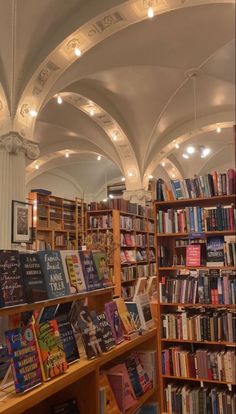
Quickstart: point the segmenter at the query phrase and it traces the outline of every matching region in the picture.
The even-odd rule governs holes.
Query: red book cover
[[[218,194],[218,184],[217,186],[218,180],[218,175],[216,171],[213,171],[212,175],[213,179],[213,183],[214,193],[216,197]]]
[[[230,195],[235,193],[235,173],[234,169],[228,169],[227,172],[227,193],[230,194]]]
[[[186,266],[191,267],[199,267],[200,265],[201,254],[200,245],[188,245],[186,249]]]

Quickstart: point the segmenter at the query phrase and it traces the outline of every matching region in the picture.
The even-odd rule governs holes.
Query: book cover
[[[53,405],[51,408],[51,414],[80,414],[80,412],[78,408],[77,402],[75,399],[71,399],[69,400],[68,400],[59,404]]]
[[[146,293],[147,285],[147,278],[145,277],[139,277],[137,280],[136,286],[135,287],[135,291],[133,299],[135,301],[136,296],[140,294]]]
[[[58,306],[55,316],[58,326],[58,328],[65,353],[67,363],[70,364],[78,360],[80,356],[79,357],[79,353],[74,333],[69,317],[71,305],[71,303],[63,303]]]
[[[99,278],[93,258],[92,251],[87,250],[85,251],[79,251],[79,255],[82,267],[86,285],[88,291],[99,289],[103,288],[103,281],[99,279]]]
[[[101,348],[102,352],[106,352],[107,350],[107,349],[103,336],[103,332],[100,323],[98,319],[97,314],[94,310],[91,310],[90,313],[93,322],[96,328],[96,334],[99,344]]]
[[[113,336],[112,331],[107,319],[105,312],[101,312],[103,313],[97,314],[97,318],[98,320],[102,331],[103,339],[105,343],[106,349],[107,351],[113,348],[116,344],[115,340]]]
[[[187,245],[186,248],[186,266],[191,267],[199,267],[201,263],[201,246],[196,244],[191,244],[193,245]]]
[[[88,359],[94,358],[102,353],[101,344],[101,337],[97,337],[97,325],[95,325],[91,315],[89,311],[88,307],[81,302],[78,301],[73,304],[70,315],[72,325],[76,331],[80,331],[82,335],[82,338],[86,354]]]
[[[58,329],[57,320],[51,320],[49,321],[34,325],[35,326],[38,344],[41,356],[42,370],[44,380],[47,380],[56,376],[66,371],[67,367],[66,357],[62,342],[60,338],[60,334]]]
[[[36,340],[33,328],[31,324],[11,330],[5,331],[6,342],[9,355],[11,359],[11,364],[14,380],[15,388],[17,393],[21,393],[26,391],[40,384],[42,380],[42,375],[40,365],[40,361],[36,343]]]
[[[120,318],[121,320],[124,333],[125,334],[129,334],[134,331],[135,331],[135,326],[129,313],[123,298],[116,298],[115,300]]]
[[[63,250],[65,251],[60,251],[60,254],[66,279],[69,286],[70,292],[71,294],[86,291],[86,286],[83,274],[82,267],[80,262],[79,255],[76,251],[72,250]]]
[[[124,339],[124,335],[122,327],[122,323],[119,315],[116,303],[112,301],[105,304],[105,311],[107,318],[108,321],[111,327],[112,333],[116,343],[117,344],[123,341]]]
[[[216,236],[214,237],[208,237],[207,240],[206,250],[207,262],[207,266],[224,266],[224,237],[222,236]]]
[[[134,392],[136,397],[140,397],[144,392],[142,387],[140,383],[137,367],[135,360],[131,355],[130,357],[126,358],[125,363],[129,376]]]
[[[27,302],[31,303],[48,299],[46,285],[43,274],[41,268],[37,253],[30,253],[20,252],[20,260],[23,276],[24,283],[26,294]]]
[[[136,366],[137,373],[139,377],[139,381],[144,393],[148,391],[148,390],[152,388],[152,384],[146,371],[145,370],[140,357],[139,356],[137,352],[130,356],[134,359]]]
[[[101,373],[99,376],[99,389],[104,389],[105,397],[105,409],[104,413],[107,414],[120,414],[120,411],[117,404],[116,399],[113,392],[109,382],[106,374],[105,373]]]
[[[136,404],[136,398],[125,364],[119,364],[112,368],[107,372],[107,376],[112,389],[116,399],[120,412],[123,413],[127,410],[132,407]]]
[[[134,324],[136,329],[139,330],[141,329],[141,324],[139,316],[138,308],[137,307],[137,303],[135,302],[125,302],[129,313]]]
[[[42,269],[44,275],[46,286],[48,293],[48,298],[53,299],[60,297],[70,294],[69,286],[67,284],[62,264],[61,260],[60,251],[41,251],[37,253],[39,258]]]
[[[92,252],[93,258],[97,272],[99,278],[102,282],[104,287],[108,287],[113,285],[113,282],[110,276],[109,267],[107,261],[107,256],[105,252],[98,251],[94,251]]]
[[[156,294],[157,294],[157,276],[149,276],[148,280],[147,281],[146,293],[147,293],[150,299]]]
[[[154,321],[152,317],[150,302],[147,294],[145,292],[144,294],[138,295],[136,297],[135,301],[137,305],[138,313],[139,311],[139,316],[141,323],[142,328],[146,330],[147,329],[154,326]]]
[[[26,302],[23,276],[21,270],[19,255],[19,252],[15,250],[0,250],[0,307],[18,305]]]

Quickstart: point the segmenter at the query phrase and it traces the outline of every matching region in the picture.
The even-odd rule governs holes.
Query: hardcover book
[[[150,303],[148,296],[145,292],[144,294],[138,295],[137,295],[135,300],[137,305],[138,313],[139,311],[139,316],[142,328],[146,330],[147,329],[154,326],[154,321],[152,317],[152,315]]]
[[[92,251],[86,250],[88,251],[79,251],[79,255],[82,267],[86,285],[88,291],[99,289],[103,288],[103,282],[99,278],[96,267],[94,263],[93,258]]]
[[[138,308],[137,307],[137,303],[135,302],[125,302],[128,310],[130,314],[132,320],[134,324],[136,329],[139,330],[141,329],[141,324],[139,316]]]
[[[64,348],[67,363],[70,364],[78,360],[79,360],[79,353],[75,337],[71,323],[69,318],[71,303],[63,303],[58,306],[55,316],[57,322],[61,340]]]
[[[116,344],[117,344],[121,343],[124,339],[124,335],[122,327],[122,324],[115,301],[112,301],[105,304],[105,311],[109,324],[110,324],[113,336],[115,338]]]
[[[19,252],[15,250],[0,250],[0,307],[18,305],[26,302],[25,292],[24,285],[23,276],[21,270],[20,262],[19,257]]]
[[[82,335],[82,338],[86,354],[88,359],[94,358],[102,353],[101,344],[101,337],[97,337],[97,327],[94,322],[90,313],[88,307],[81,302],[78,301],[73,304],[70,315],[71,321],[73,327],[76,332],[80,331]]]
[[[51,407],[51,414],[80,414],[80,412],[78,408],[77,403],[75,399],[71,399],[62,403],[55,405]]]
[[[40,361],[36,343],[35,333],[31,324],[30,325],[18,328],[11,330],[5,332],[6,342],[9,355],[11,359],[11,364],[14,380],[15,388],[17,393],[21,393],[26,391],[40,384],[42,380],[42,375],[40,365]]]
[[[82,267],[80,262],[79,255],[76,251],[70,250],[72,251],[66,250],[64,251],[60,251],[64,272],[67,280],[68,286],[69,284],[70,293],[74,293],[86,291],[86,286],[83,274]]]
[[[115,300],[120,318],[122,323],[123,330],[125,335],[135,331],[135,326],[129,313],[123,298],[117,298]]]
[[[191,267],[199,267],[201,263],[201,246],[196,244],[197,245],[191,244],[193,245],[187,245],[186,248],[186,266]]]
[[[31,303],[48,299],[46,285],[43,274],[41,268],[37,253],[30,253],[20,252],[20,260],[23,276],[26,294],[27,302]]]
[[[136,404],[136,399],[134,391],[125,364],[118,364],[107,372],[108,379],[116,399],[119,409],[121,413],[125,413],[125,411],[132,407]]]
[[[101,327],[100,324],[99,320],[95,311],[93,310],[91,310],[90,313],[92,320],[96,328],[96,336],[100,345],[102,352],[106,352],[107,350],[107,349],[104,338],[103,337],[103,332]]]
[[[41,251],[37,253],[40,261],[45,280],[46,286],[48,293],[48,298],[53,299],[60,297],[70,294],[69,286],[67,284],[63,268],[59,251]]]
[[[99,278],[102,282],[104,287],[108,287],[113,285],[113,282],[110,276],[109,268],[107,262],[107,256],[105,252],[98,251],[94,251],[92,252],[93,258],[97,272]]]
[[[208,237],[207,240],[206,250],[207,256],[207,266],[224,266],[224,237],[222,236],[216,236],[214,237]]]
[[[97,318],[98,320],[102,331],[103,339],[105,343],[106,349],[107,351],[111,349],[116,345],[115,340],[113,336],[112,331],[107,319],[105,312],[103,312],[99,314],[98,313]]]
[[[120,414],[120,411],[117,404],[116,399],[113,392],[109,382],[106,374],[103,373],[99,375],[99,387],[100,389],[104,389],[105,399],[105,409],[104,413],[107,414]]]
[[[42,370],[43,378],[45,381],[58,375],[66,371],[67,367],[66,357],[62,342],[60,338],[60,334],[58,329],[57,320],[53,320],[34,325],[35,326],[37,337],[41,358]]]
[[[140,397],[144,392],[142,387],[140,383],[139,377],[137,369],[137,366],[134,358],[130,356],[125,361],[125,363],[133,389],[136,397]]]

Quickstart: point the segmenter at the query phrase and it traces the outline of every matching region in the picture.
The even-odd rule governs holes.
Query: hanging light
[[[200,150],[201,158],[204,158],[209,155],[211,150],[209,149],[211,148],[201,147],[200,146]]]

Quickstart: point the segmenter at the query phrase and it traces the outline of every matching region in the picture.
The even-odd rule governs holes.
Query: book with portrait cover
[[[19,256],[19,252],[15,250],[0,250],[0,307],[11,306],[18,305],[26,302],[25,290],[24,285],[23,275],[22,275]]]
[[[21,393],[26,391],[38,385],[42,382],[42,376],[39,356],[33,327],[31,324],[24,326],[10,330],[5,332],[6,341],[8,352],[11,359],[11,364],[16,392]]]
[[[27,302],[31,303],[48,299],[46,285],[37,253],[33,252],[32,253],[24,252],[20,252],[20,260],[23,276],[26,294]]]
[[[93,251],[92,253],[94,262],[96,267],[98,276],[101,281],[102,279],[103,285],[104,287],[108,287],[113,285],[113,282],[110,276],[109,265],[108,267],[107,260],[107,256],[105,252],[97,251]]]
[[[88,250],[84,251],[83,249],[83,251],[79,251],[79,255],[82,267],[86,285],[88,291],[99,289],[103,288],[103,281],[99,278],[95,264],[93,258],[92,251]]]
[[[107,351],[113,348],[116,344],[115,340],[113,336],[112,331],[107,319],[106,314],[107,313],[103,312],[99,314],[97,314],[97,318],[98,320],[102,331],[103,339],[105,343],[106,349]]]
[[[62,264],[60,253],[59,251],[39,251],[37,253],[42,269],[45,281],[49,299],[54,299],[60,297],[70,294],[69,286],[66,280]]]
[[[112,333],[116,343],[117,344],[121,343],[124,339],[124,335],[122,327],[122,323],[118,312],[117,306],[115,301],[112,301],[105,304],[105,311],[107,318],[108,321],[112,331]]]
[[[35,325],[37,338],[41,359],[41,365],[43,377],[45,381],[65,372],[67,368],[66,355],[64,349],[63,344],[61,340],[57,322],[56,320],[51,320]]]

